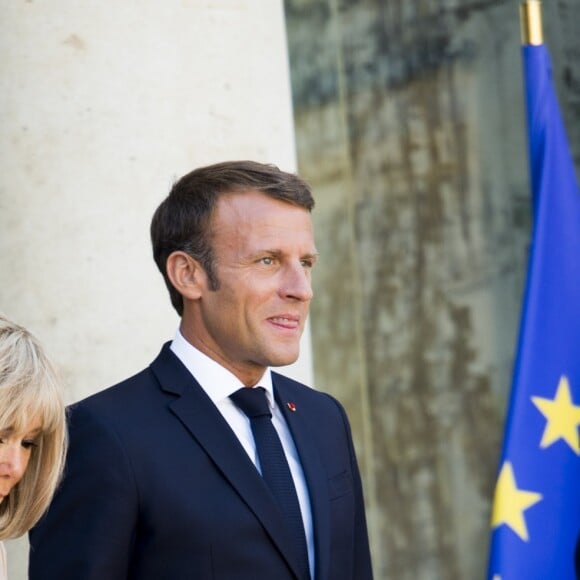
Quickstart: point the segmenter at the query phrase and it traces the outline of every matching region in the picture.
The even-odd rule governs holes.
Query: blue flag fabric
[[[580,531],[580,195],[552,80],[549,55],[545,46],[524,46],[523,51],[526,89],[531,177],[533,193],[534,225],[529,259],[527,283],[520,327],[520,332],[498,478],[493,502],[491,546],[488,578],[496,580],[574,580],[574,550]]]

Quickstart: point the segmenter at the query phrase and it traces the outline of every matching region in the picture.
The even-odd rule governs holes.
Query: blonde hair
[[[37,339],[24,328],[11,322],[0,314],[0,430],[12,428],[16,431],[24,430],[31,420],[40,418],[42,430],[33,449],[28,466],[22,478],[0,505],[0,540],[17,537],[27,532],[40,518],[47,509],[62,475],[67,441],[65,412],[61,384],[58,374]]]

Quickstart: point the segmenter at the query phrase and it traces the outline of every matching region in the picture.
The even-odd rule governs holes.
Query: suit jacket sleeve
[[[63,482],[47,514],[30,533],[29,580],[114,580],[127,579],[132,542],[134,538],[137,515],[137,490],[129,459],[126,455],[114,431],[81,404],[70,409],[69,424],[71,444],[68,453],[66,470]],[[75,546],[67,551],[65,546]]]

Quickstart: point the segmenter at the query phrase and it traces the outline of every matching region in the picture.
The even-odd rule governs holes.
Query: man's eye
[[[265,257],[261,258],[260,262],[265,265],[272,265],[274,260],[273,259],[272,257]]]

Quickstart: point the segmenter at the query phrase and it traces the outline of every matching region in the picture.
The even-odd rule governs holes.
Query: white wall
[[[154,358],[163,342],[171,338],[179,322],[151,257],[148,229],[152,213],[177,177],[200,165],[222,160],[248,158],[276,163],[285,170],[296,170],[289,76],[282,0],[142,0],[28,1],[0,0],[0,165],[0,311],[35,332],[64,372],[69,401],[74,401],[137,372]],[[26,539],[8,543],[11,580],[26,579]],[[301,360],[287,374],[312,383],[310,344],[306,335]]]

